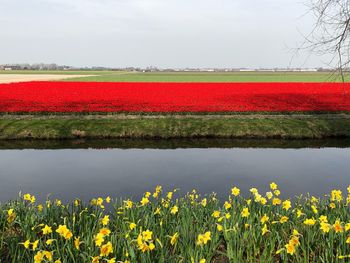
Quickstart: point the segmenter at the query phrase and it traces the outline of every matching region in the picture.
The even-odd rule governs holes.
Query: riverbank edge
[[[201,115],[195,116],[189,115],[141,116],[134,115],[130,117],[126,115],[118,116],[89,115],[84,117],[75,115],[69,116],[52,115],[48,118],[38,115],[12,115],[0,116],[0,140],[25,139],[71,139],[84,138],[88,139],[111,138],[167,139],[178,138],[246,138],[265,139],[269,138],[294,139],[313,139],[350,137],[350,117],[346,114],[330,114],[324,115],[320,114],[300,115],[261,115],[256,114],[252,115]]]

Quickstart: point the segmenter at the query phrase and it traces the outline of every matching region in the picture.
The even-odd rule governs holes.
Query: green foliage
[[[13,201],[0,205],[0,262],[46,262],[52,256],[55,262],[225,262],[342,262],[347,259],[350,252],[350,240],[348,231],[350,230],[349,196],[345,196],[338,190],[333,190],[330,195],[322,199],[311,197],[299,197],[294,200],[281,200],[277,186],[272,182],[270,192],[260,194],[256,188],[251,189],[251,196],[247,199],[240,195],[239,189],[235,187],[224,203],[220,202],[214,194],[202,196],[194,190],[184,196],[179,195],[177,190],[163,194],[159,185],[154,192],[146,192],[140,201],[100,198],[92,199],[88,205],[77,199],[71,204],[62,204],[60,200],[48,200],[42,204],[38,204],[34,196],[26,194]]]

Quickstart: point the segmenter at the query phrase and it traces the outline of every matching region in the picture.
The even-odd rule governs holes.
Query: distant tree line
[[[53,70],[90,71],[101,71],[106,70],[117,71],[140,72],[244,72],[248,71],[265,72],[310,72],[315,71],[322,72],[331,71],[331,68],[283,68],[279,67],[271,68],[260,68],[256,69],[252,68],[159,68],[151,66],[145,68],[137,67],[114,68],[106,67],[75,67],[64,65],[58,65],[54,63],[47,64],[43,63],[37,63],[33,64],[25,63],[18,63],[14,64],[0,64],[0,70]]]

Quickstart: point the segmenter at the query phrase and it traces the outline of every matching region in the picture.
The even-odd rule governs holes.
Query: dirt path
[[[59,80],[71,78],[75,78],[93,76],[91,75],[67,75],[39,74],[0,74],[0,84],[5,83],[23,82],[34,81],[40,81]]]

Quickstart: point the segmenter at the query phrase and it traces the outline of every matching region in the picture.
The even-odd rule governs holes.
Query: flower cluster
[[[122,263],[141,262],[189,262],[197,263],[229,261],[234,262],[309,262],[318,259],[322,262],[336,262],[350,260],[350,186],[346,195],[340,190],[333,190],[323,199],[312,196],[283,199],[278,184],[272,182],[267,192],[263,193],[252,187],[248,196],[242,195],[240,188],[233,186],[226,200],[219,201],[215,194],[202,196],[195,190],[178,197],[177,189],[164,193],[160,185],[152,192],[145,192],[139,200],[112,200],[110,196],[94,198],[87,204],[78,199],[67,205],[59,200],[48,200],[43,203],[38,203],[34,195],[26,194],[17,199],[0,206],[0,249],[0,262],[92,262]]]

